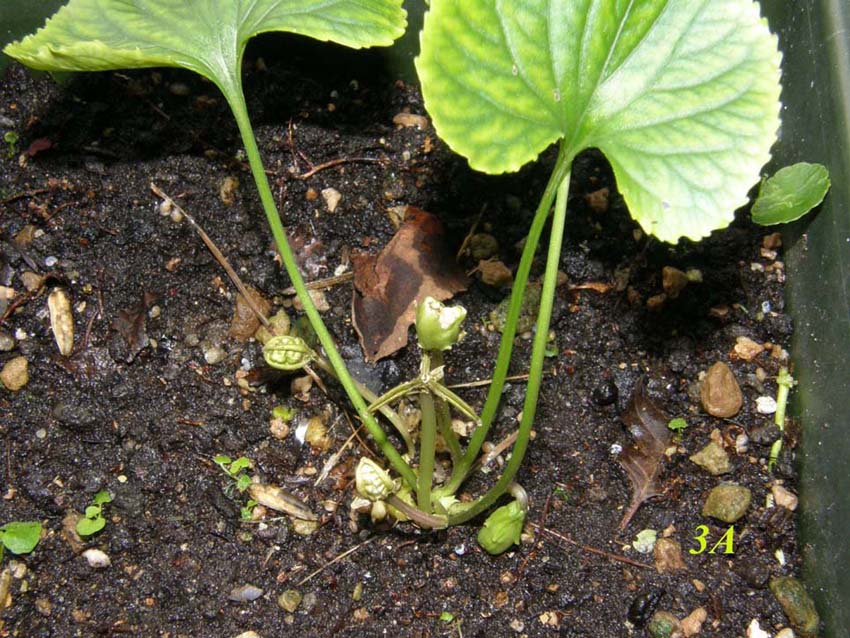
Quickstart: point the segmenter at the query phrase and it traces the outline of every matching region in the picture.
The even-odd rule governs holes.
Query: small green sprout
[[[295,410],[287,406],[282,406],[277,406],[272,409],[272,418],[279,419],[285,422],[291,421],[295,415]]]
[[[105,504],[112,502],[112,497],[109,492],[105,490],[101,490],[95,494],[92,500],[92,504],[86,507],[85,516],[78,521],[76,525],[76,530],[79,535],[83,537],[91,536],[102,530],[106,524],[106,520],[103,514],[103,508]]]
[[[247,521],[252,520],[253,512],[254,509],[258,504],[257,500],[249,499],[244,506],[240,508],[240,516],[242,520]]]
[[[680,435],[689,425],[684,418],[674,418],[669,421],[667,425],[668,429]]]
[[[243,456],[233,460],[229,457],[225,455],[216,455],[212,461],[221,468],[229,478],[233,479],[233,483],[229,488],[230,491],[234,486],[240,493],[245,491],[251,485],[251,478],[244,470],[249,469],[253,467],[253,462],[248,458]]]
[[[781,367],[777,379],[777,407],[774,417],[774,422],[780,430],[780,436],[773,444],[770,451],[768,465],[768,469],[771,471],[778,461],[782,449],[785,426],[785,416],[789,394],[796,382],[786,367]]]
[[[519,544],[526,515],[526,510],[515,500],[510,503],[499,508],[492,512],[477,535],[477,540],[480,546],[492,555],[497,555],[507,551],[513,544]]]
[[[569,495],[568,491],[564,488],[560,486],[556,486],[553,492],[553,496],[559,499],[565,503],[569,501]]]
[[[449,623],[453,621],[454,620],[454,616],[451,612],[447,611],[443,611],[439,616],[439,620],[445,623]]]
[[[42,529],[41,523],[33,521],[12,521],[0,527],[0,560],[2,560],[4,549],[7,549],[15,555],[31,553],[40,540]]]
[[[13,158],[17,152],[17,144],[19,140],[19,137],[17,133],[13,131],[9,131],[4,134],[4,140],[8,146],[7,154],[7,158]]]

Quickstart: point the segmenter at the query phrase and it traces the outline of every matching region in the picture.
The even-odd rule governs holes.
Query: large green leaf
[[[439,134],[476,169],[494,173],[516,170],[562,137],[572,154],[588,147],[599,147],[607,156],[632,214],[645,230],[669,242],[684,236],[696,239],[730,223],[735,209],[746,203],[748,188],[758,181],[760,168],[768,161],[779,124],[779,52],[756,3],[747,0],[496,0],[433,0],[421,38],[422,53],[416,61],[426,105]]]
[[[329,40],[355,48],[389,44],[403,32],[406,18],[400,0],[71,0],[38,32],[6,47],[4,52],[31,67],[47,70],[85,71],[158,66],[175,66],[191,69],[219,83],[239,72],[238,63],[247,41],[259,33],[281,31],[303,34],[321,40]]]

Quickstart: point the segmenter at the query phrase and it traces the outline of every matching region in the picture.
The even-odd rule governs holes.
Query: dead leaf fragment
[[[51,326],[55,341],[62,356],[69,356],[73,350],[74,334],[74,328],[73,315],[69,298],[64,289],[55,287],[48,296],[48,307]]]
[[[302,500],[289,492],[276,486],[257,483],[252,483],[248,488],[248,492],[251,498],[259,504],[276,511],[286,513],[299,519],[315,521],[317,517]]]
[[[393,117],[393,123],[401,127],[416,127],[421,130],[425,130],[429,127],[429,122],[426,116],[402,112],[400,112]]]
[[[120,337],[124,340],[126,347],[121,357],[130,364],[140,352],[150,344],[146,331],[147,309],[156,301],[157,297],[154,293],[144,293],[138,303],[130,307],[118,311],[117,317],[112,321],[112,328],[117,331]]]
[[[644,501],[660,495],[659,477],[661,472],[665,451],[669,444],[672,432],[667,428],[668,418],[646,394],[644,382],[640,382],[635,389],[628,406],[621,418],[636,441],[620,455],[619,461],[629,477],[632,485],[632,498],[620,525],[621,530],[626,527],[637,510]]]
[[[358,333],[366,360],[373,362],[392,354],[406,345],[409,327],[415,319],[415,303],[428,295],[442,302],[467,288],[468,278],[457,265],[445,242],[443,226],[435,216],[418,208],[408,206],[404,223],[379,255],[352,254],[355,290],[352,308],[353,323]]]
[[[241,342],[246,341],[255,334],[260,326],[260,320],[245,297],[241,293],[237,293],[233,317],[228,332],[229,336]],[[245,286],[253,304],[264,316],[268,315],[272,307],[270,302],[264,298],[260,292],[250,286]]]

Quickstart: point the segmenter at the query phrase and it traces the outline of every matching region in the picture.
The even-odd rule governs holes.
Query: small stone
[[[242,633],[235,637],[236,638],[262,638],[262,636],[256,632],[252,630],[251,631],[247,631]]]
[[[342,196],[340,192],[333,188],[326,188],[321,191],[323,199],[324,199],[329,212],[334,213],[340,203]]]
[[[471,259],[475,262],[489,259],[498,253],[499,247],[498,241],[493,235],[486,233],[476,233],[470,237],[468,249]]]
[[[328,430],[323,418],[319,416],[315,416],[308,419],[307,428],[304,437],[305,440],[310,446],[314,452],[319,453],[326,451],[331,446],[331,440],[328,434]]]
[[[770,638],[770,635],[760,627],[760,625],[757,619],[753,619],[747,628],[747,638]]]
[[[684,635],[681,623],[677,617],[670,613],[665,611],[658,611],[652,616],[647,627],[648,635],[652,638],[680,638]]]
[[[509,624],[510,628],[516,633],[520,633],[524,631],[525,626],[522,620],[516,618],[511,620]]]
[[[415,127],[421,130],[426,130],[429,125],[429,121],[426,116],[403,112],[399,112],[393,118],[393,123],[400,127]]]
[[[29,381],[28,370],[28,362],[23,356],[19,356],[7,361],[0,372],[0,380],[5,388],[13,392],[21,390]]]
[[[748,362],[751,361],[765,350],[764,346],[745,336],[739,336],[730,356],[734,358],[740,359]]]
[[[794,630],[789,627],[785,627],[776,634],[774,638],[795,638]]]
[[[15,346],[16,342],[12,336],[4,332],[0,331],[0,352],[7,352],[13,350]]]
[[[42,615],[46,617],[50,616],[52,612],[52,604],[50,600],[45,598],[38,598],[35,602],[35,606],[37,611]]]
[[[667,298],[667,294],[661,293],[663,294],[654,295],[647,299],[646,306],[648,310],[653,311],[660,311],[664,304]]]
[[[776,483],[772,486],[771,491],[776,505],[783,507],[791,511],[797,510],[798,502],[798,497],[778,483]]]
[[[220,199],[225,206],[231,206],[235,203],[239,185],[239,179],[233,176],[226,176],[222,181],[219,188],[219,195]]]
[[[635,540],[633,541],[632,546],[637,552],[645,554],[652,553],[657,540],[657,532],[653,529],[644,529],[638,533]]]
[[[271,435],[278,440],[283,440],[288,436],[290,429],[287,423],[283,419],[277,418],[273,418],[270,422],[269,430]]]
[[[770,576],[770,568],[764,561],[756,560],[749,560],[745,561],[736,561],[733,571],[752,587],[757,589],[761,589],[765,587]]]
[[[479,261],[477,269],[482,282],[486,285],[498,288],[509,285],[513,279],[512,271],[502,262],[498,260],[489,259]]]
[[[555,611],[545,611],[540,614],[538,618],[539,622],[545,626],[556,628],[560,627],[560,618],[559,614]]]
[[[766,425],[756,427],[750,431],[749,436],[750,440],[754,443],[762,445],[770,444],[778,438],[781,434],[778,427],[772,422]]]
[[[666,266],[662,269],[662,287],[667,296],[672,299],[676,298],[687,285],[689,283],[689,279],[686,273],[674,267]]]
[[[102,569],[111,566],[111,560],[106,553],[98,549],[91,548],[84,551],[82,554],[90,566],[95,569]]]
[[[688,638],[699,634],[703,624],[707,618],[707,613],[706,609],[702,607],[698,607],[691,612],[688,616],[681,621],[684,636]]]
[[[598,190],[585,194],[585,201],[591,210],[592,210],[596,213],[602,213],[607,212],[609,205],[609,199],[610,191],[606,186]]]
[[[251,584],[246,584],[233,588],[230,592],[228,598],[234,602],[250,602],[256,600],[263,594],[263,590]]]
[[[315,189],[311,187],[312,188],[308,188],[305,194],[305,199],[308,201],[315,201],[319,197],[319,193]]]
[[[717,476],[731,471],[731,465],[728,454],[723,447],[723,446],[712,440],[701,450],[695,454],[689,457],[692,462],[709,472],[712,476]]]
[[[303,596],[302,603],[302,609],[307,613],[311,612],[317,603],[317,595],[314,593],[309,593]]]
[[[756,399],[756,410],[761,414],[769,415],[775,413],[777,409],[777,404],[775,398],[770,396],[761,396]]]
[[[656,570],[660,573],[670,573],[685,569],[686,566],[682,558],[682,554],[681,545],[675,540],[668,538],[660,538],[656,542],[653,550]]]
[[[310,536],[317,531],[319,524],[317,520],[306,520],[298,518],[292,519],[292,532],[301,536]]]
[[[174,82],[169,85],[169,92],[176,96],[185,97],[191,94],[191,88],[187,84],[180,82]]]
[[[762,245],[765,249],[774,250],[782,246],[782,241],[780,232],[776,232],[771,234],[764,236],[762,240]]]
[[[751,492],[748,488],[734,484],[721,484],[712,489],[708,496],[702,509],[702,515],[720,520],[727,523],[734,523],[745,515],[750,505],[752,498]]]
[[[593,401],[600,406],[608,406],[616,403],[619,394],[617,386],[613,380],[607,379],[595,387],[591,393]]]
[[[290,589],[282,593],[277,600],[279,606],[288,612],[291,613],[295,612],[302,600],[302,596],[299,591]]]
[[[701,387],[700,396],[703,407],[706,411],[713,416],[721,418],[729,418],[735,416],[740,410],[743,404],[743,396],[738,383],[731,369],[724,362],[717,362],[709,368]]]
[[[782,607],[793,629],[803,638],[814,638],[818,632],[820,620],[812,600],[800,581],[794,577],[772,577],[769,585],[770,589]]]
[[[204,358],[207,364],[211,365],[215,365],[223,361],[227,357],[227,353],[219,346],[215,345],[204,349]]]
[[[21,279],[24,286],[30,292],[40,288],[44,280],[43,276],[30,271],[26,271],[21,275]]]

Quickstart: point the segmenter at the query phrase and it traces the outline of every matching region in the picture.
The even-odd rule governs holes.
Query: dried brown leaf
[[[233,316],[228,333],[231,337],[239,341],[246,341],[255,334],[260,325],[260,320],[245,297],[241,293],[237,293]],[[249,285],[245,287],[254,305],[264,316],[269,314],[271,307],[271,303],[263,297],[261,293]]]
[[[643,502],[660,494],[659,476],[672,433],[667,426],[669,419],[647,395],[644,383],[640,382],[635,389],[626,410],[620,417],[635,440],[620,456],[619,461],[628,475],[632,485],[632,497],[631,502],[620,524],[620,528],[625,529],[634,514]]]
[[[443,301],[466,289],[468,282],[467,277],[457,265],[444,240],[444,229],[436,216],[408,205],[404,223],[379,255],[352,255],[355,277],[355,290],[352,309],[353,322],[367,361],[376,361],[397,351],[406,345],[409,326],[413,323],[415,315],[415,303],[427,296]]]
[[[140,352],[150,344],[146,331],[147,310],[151,307],[157,298],[155,294],[146,292],[137,304],[119,311],[117,317],[112,321],[112,326],[124,340],[126,347],[122,357],[127,363],[131,363]]]

